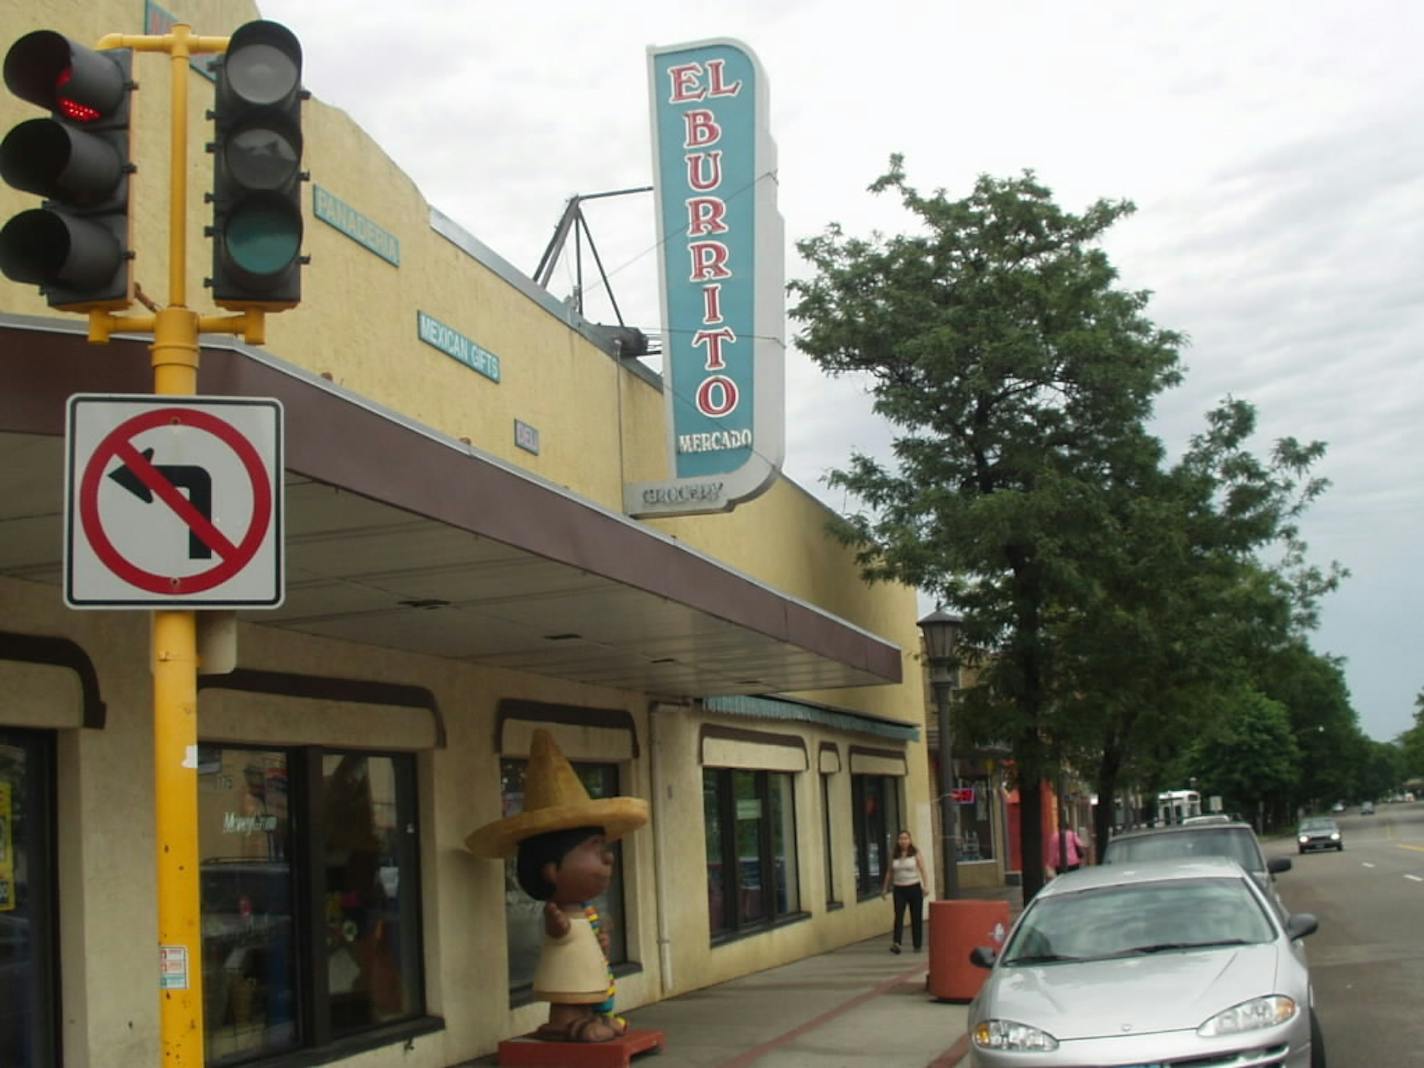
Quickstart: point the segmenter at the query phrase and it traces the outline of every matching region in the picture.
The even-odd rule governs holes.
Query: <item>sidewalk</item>
[[[918,1068],[954,1068],[967,1053],[967,1004],[936,1001],[926,991],[927,953],[890,954],[888,929],[886,935],[636,1009],[626,1014],[632,1028],[662,1030],[667,1034],[664,1051],[634,1058],[634,1068]],[[1018,886],[994,891],[974,891],[965,897],[1005,897],[1014,916],[1021,906]],[[473,1063],[480,1066],[496,1064],[492,1056]]]
[[[651,1005],[627,1014],[632,1027],[662,1029],[668,1037],[663,1053],[634,1062],[648,1068],[795,1068],[802,1066],[875,1066],[879,1068],[952,1068],[963,1052],[953,1053],[966,1028],[967,1005],[934,1001],[926,992],[927,953],[889,953],[887,935]]]

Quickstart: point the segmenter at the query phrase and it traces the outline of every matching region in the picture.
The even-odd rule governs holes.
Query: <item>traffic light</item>
[[[46,198],[43,206],[15,214],[0,230],[0,270],[13,281],[39,285],[50,306],[67,310],[120,309],[131,303],[130,238],[130,132],[132,52],[128,49],[95,52],[54,31],[40,30],[21,37],[6,53],[3,72],[6,85],[15,96],[51,111],[51,117],[27,120],[11,129],[0,144],[0,176],[14,188]]]
[[[211,116],[215,121],[213,202],[214,206],[212,288],[215,301],[223,307],[275,310],[295,306],[300,300],[300,249],[303,232],[300,164],[302,149],[300,105],[306,94],[301,85],[302,54],[298,39],[282,24],[260,20],[244,24],[231,35],[225,56],[217,67],[215,106]]]

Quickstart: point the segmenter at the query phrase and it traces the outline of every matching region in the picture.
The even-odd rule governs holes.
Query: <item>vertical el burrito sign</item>
[[[648,50],[663,334],[663,386],[669,426],[670,480],[627,485],[624,509],[632,515],[685,514],[725,511],[763,491],[777,474],[784,456],[784,297],[783,224],[776,205],[776,147],[769,134],[766,78],[753,52],[736,41],[721,39]]]

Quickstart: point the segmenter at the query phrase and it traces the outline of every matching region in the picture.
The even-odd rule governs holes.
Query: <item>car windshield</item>
[[[1095,960],[1268,942],[1276,937],[1275,929],[1243,878],[1211,877],[1117,885],[1045,897],[1031,903],[1000,959],[1006,967]]]
[[[1115,839],[1110,842],[1103,862],[1116,864],[1189,857],[1222,856],[1235,860],[1248,871],[1262,872],[1266,867],[1254,837],[1247,828],[1201,826],[1189,832],[1176,831]]]
[[[1333,820],[1316,818],[1304,820],[1300,825],[1301,832],[1320,831],[1333,831],[1337,828]]]

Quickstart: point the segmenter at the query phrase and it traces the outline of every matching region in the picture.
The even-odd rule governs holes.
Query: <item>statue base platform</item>
[[[526,1035],[500,1042],[498,1048],[498,1064],[503,1068],[629,1068],[631,1059],[639,1054],[663,1049],[666,1034],[659,1030],[631,1030],[607,1042],[550,1042]]]

